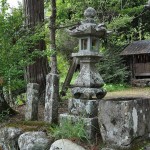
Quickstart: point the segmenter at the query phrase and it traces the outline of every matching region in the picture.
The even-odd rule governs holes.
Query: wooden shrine
[[[131,80],[139,79],[143,79],[150,80],[150,41],[146,40],[143,40],[139,41],[135,41],[127,46],[121,53],[120,55],[123,56],[126,61],[126,63],[128,67],[131,72]]]

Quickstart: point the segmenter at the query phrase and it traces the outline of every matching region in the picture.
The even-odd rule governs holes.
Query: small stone
[[[18,140],[18,144],[20,149],[23,150],[45,150],[49,149],[51,143],[49,139],[47,138],[45,133],[43,132],[26,132],[20,136]]]
[[[76,144],[69,140],[65,139],[60,139],[62,140],[58,140],[53,143],[50,148],[50,150],[86,150],[84,148]]]

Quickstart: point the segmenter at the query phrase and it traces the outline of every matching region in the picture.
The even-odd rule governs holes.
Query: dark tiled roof
[[[130,44],[122,51],[120,55],[131,55],[142,54],[146,54],[150,53],[150,41],[146,40],[142,40],[140,41],[136,41]]]

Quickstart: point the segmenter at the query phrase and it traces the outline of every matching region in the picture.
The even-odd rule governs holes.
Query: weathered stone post
[[[58,98],[59,92],[59,88],[58,85],[60,84],[56,82],[59,82],[59,78],[58,74],[49,73],[46,78],[46,88],[45,103],[45,109],[44,118],[45,122],[52,123],[57,123],[58,121],[58,102],[59,96]]]
[[[39,94],[39,84],[35,83],[29,83],[27,86],[27,98],[26,107],[25,116],[25,120],[33,120],[31,121],[35,120],[38,120],[38,110]]]
[[[73,97],[69,102],[69,114],[61,114],[60,117],[60,123],[63,123],[63,120],[66,119],[73,120],[74,123],[80,119],[82,119],[85,125],[85,129],[87,133],[87,137],[90,139],[95,138],[98,128],[98,122],[97,115],[98,109],[97,111],[98,101],[101,99],[106,95],[106,91],[102,88],[104,84],[103,80],[100,75],[98,71],[96,69],[95,64],[99,61],[102,56],[99,52],[99,39],[105,37],[107,33],[107,32],[103,24],[99,24],[97,25],[94,19],[95,15],[96,17],[96,10],[90,7],[89,8],[85,10],[84,14],[86,18],[81,24],[75,28],[70,29],[68,30],[71,36],[77,37],[79,40],[79,52],[77,53],[73,53],[72,56],[77,58],[79,59],[81,68],[80,71],[78,78],[77,78],[73,88],[71,89],[72,91]]]

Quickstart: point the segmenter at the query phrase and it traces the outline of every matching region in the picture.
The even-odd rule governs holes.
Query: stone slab
[[[78,115],[90,118],[92,117],[96,117],[98,113],[98,100],[88,100],[74,99],[70,99],[68,105],[68,109],[69,113],[74,115]]]
[[[103,141],[108,144],[110,144],[120,148],[120,147],[124,148],[125,147],[130,147],[133,140],[140,137],[144,138],[148,137],[148,135],[150,132],[150,99],[142,98],[117,98],[119,99],[102,100],[99,104],[99,112],[98,116],[100,128],[101,133]]]
[[[99,133],[98,119],[97,117],[91,118],[86,118],[79,116],[72,115],[65,113],[64,114],[60,114],[59,118],[60,124],[61,125],[63,125],[63,123],[65,120],[69,120],[73,122],[74,123],[78,122],[79,120],[83,120],[83,121],[85,125],[85,130],[87,135],[87,139],[92,140],[90,139],[95,139],[96,137]]]

